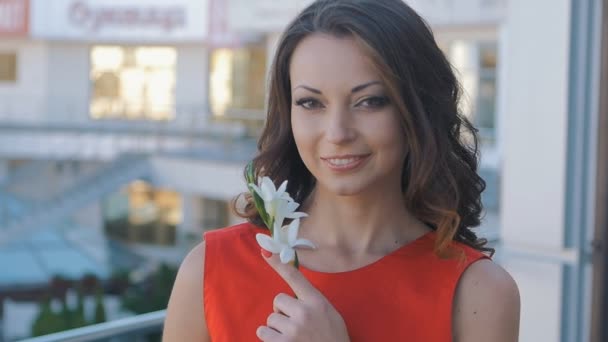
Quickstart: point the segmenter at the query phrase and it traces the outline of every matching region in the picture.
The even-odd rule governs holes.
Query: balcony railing
[[[125,114],[112,117],[94,119],[91,115],[88,103],[70,98],[61,98],[55,97],[49,99],[32,96],[10,97],[0,96],[0,131],[32,131],[55,132],[77,131],[83,133],[99,133],[132,134],[172,137],[176,136],[196,138],[223,137],[229,136],[235,138],[242,137],[247,134],[247,126],[254,120],[260,127],[265,117],[263,111],[237,111],[229,116],[219,117],[212,114],[206,102],[194,103],[177,103],[172,110],[173,115],[165,120],[155,120],[129,117]]]
[[[124,341],[135,342],[147,342],[146,334],[157,332],[161,332],[166,313],[165,310],[158,311],[98,324],[28,339],[20,341],[23,342],[87,342],[97,341],[120,342]]]

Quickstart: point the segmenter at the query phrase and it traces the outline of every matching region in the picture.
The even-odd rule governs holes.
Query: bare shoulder
[[[490,260],[481,260],[474,263],[467,268],[459,281],[454,298],[453,315],[453,327],[454,341],[486,341],[509,342],[517,341],[519,332],[520,302],[520,297],[517,285],[508,272]]]
[[[210,341],[204,313],[203,302],[203,281],[205,258],[205,242],[203,241],[190,251],[180,266],[173,288],[168,305],[166,317],[163,330],[163,341],[167,342],[178,341]]]

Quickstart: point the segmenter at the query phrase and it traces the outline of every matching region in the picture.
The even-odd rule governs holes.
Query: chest
[[[309,277],[312,284],[322,292],[343,317],[353,342],[382,341],[450,341],[451,327],[451,296],[421,283],[422,279],[413,274],[409,277],[404,276],[390,277],[373,277],[361,273],[361,276],[337,277]],[[268,275],[262,279],[254,279],[226,285],[214,291],[214,295],[206,301],[207,318],[213,323],[210,332],[213,341],[257,341],[255,334],[257,327],[265,324],[267,318],[272,312],[272,303],[275,296],[279,293],[293,294],[287,285],[280,279]]]

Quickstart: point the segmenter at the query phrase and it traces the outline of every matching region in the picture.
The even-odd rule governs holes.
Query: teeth
[[[329,162],[337,166],[341,166],[345,165],[350,164],[360,159],[361,158],[347,158],[345,159],[328,159]]]

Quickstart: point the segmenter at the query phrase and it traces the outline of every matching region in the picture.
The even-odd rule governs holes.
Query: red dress
[[[464,270],[472,263],[487,256],[463,244],[453,243],[464,251],[464,258],[441,259],[433,253],[435,233],[431,232],[401,247],[369,265],[348,272],[330,273],[319,272],[300,267],[305,277],[328,298],[344,319],[352,342],[399,341],[447,342],[452,340],[451,324],[453,299],[457,283]],[[266,319],[273,311],[273,299],[280,292],[294,294],[285,282],[262,258],[259,245],[255,239],[256,233],[268,231],[247,223],[204,233],[206,247],[204,281],[204,310],[210,337],[213,342],[258,341],[255,330],[261,325],[265,325]]]

